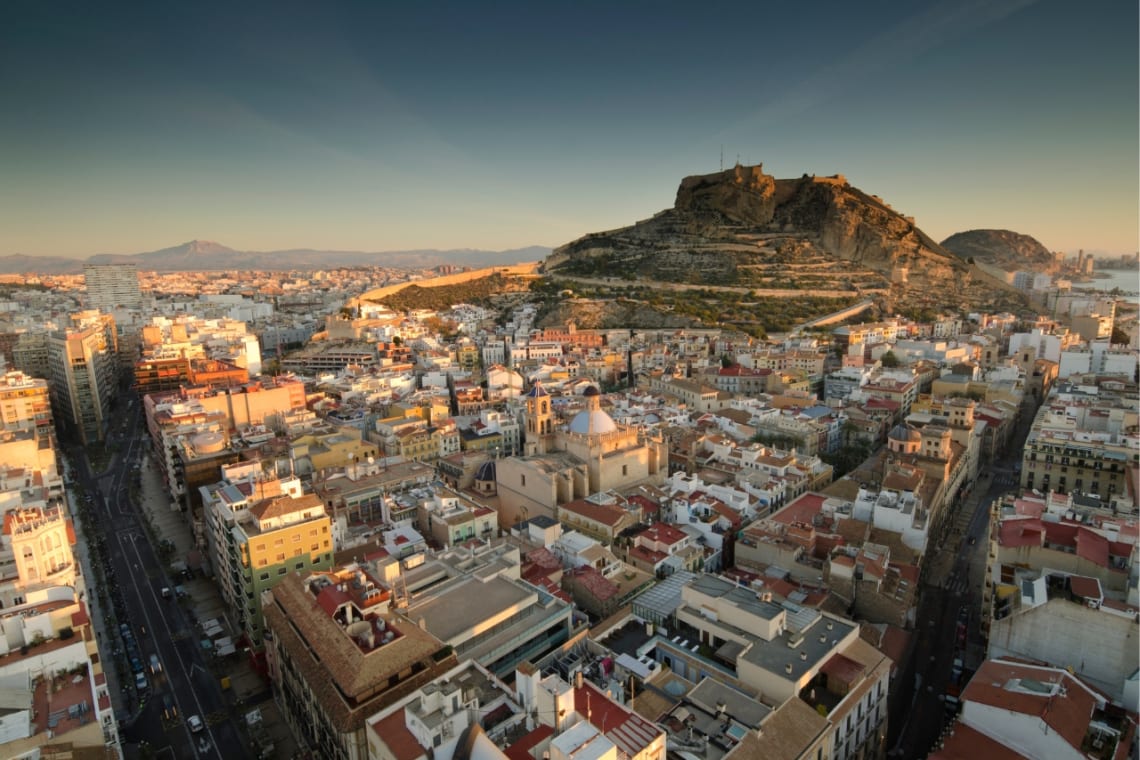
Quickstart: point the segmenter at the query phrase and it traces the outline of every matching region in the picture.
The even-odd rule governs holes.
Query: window
[[[295,568],[297,570],[302,570],[304,566],[304,562],[302,561],[296,563]]]
[[[628,465],[623,464],[622,467],[622,475],[623,477],[628,475]]]
[[[301,536],[298,532],[298,534],[294,534],[292,538],[293,543],[299,543],[301,540]]]
[[[279,567],[277,571],[277,575],[285,575],[287,571],[287,567]]]
[[[523,487],[527,486],[526,485],[526,476],[524,475],[520,475],[520,485]]]
[[[259,579],[263,581],[268,580],[270,576],[268,572],[264,572],[259,574]]]

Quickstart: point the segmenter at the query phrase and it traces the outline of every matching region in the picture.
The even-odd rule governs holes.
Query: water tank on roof
[[[209,431],[194,435],[191,440],[193,446],[196,451],[201,454],[207,454],[221,452],[225,447],[225,436],[218,432]]]

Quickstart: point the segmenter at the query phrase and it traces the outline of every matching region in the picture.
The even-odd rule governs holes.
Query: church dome
[[[580,434],[599,434],[617,431],[617,425],[607,413],[599,409],[589,409],[579,412],[569,423],[569,432]]]
[[[491,459],[481,464],[474,477],[474,481],[493,482],[496,480],[496,467],[495,460]]]

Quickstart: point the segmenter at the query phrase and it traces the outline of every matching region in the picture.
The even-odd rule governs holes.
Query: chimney
[[[582,688],[583,684],[583,672],[579,669],[575,674],[575,688]]]
[[[790,675],[793,670],[793,666],[790,662],[785,665],[785,672]]]
[[[801,650],[800,655],[801,662],[802,661],[806,661],[807,657],[807,655],[806,651]]]

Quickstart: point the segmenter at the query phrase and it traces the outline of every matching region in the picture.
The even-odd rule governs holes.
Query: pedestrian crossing
[[[946,591],[956,596],[960,596],[971,590],[971,583],[969,578],[959,578],[949,580],[945,586]]]
[[[993,484],[1006,487],[1012,487],[1018,485],[1019,481],[1019,476],[1012,474],[998,474],[993,477]]]

